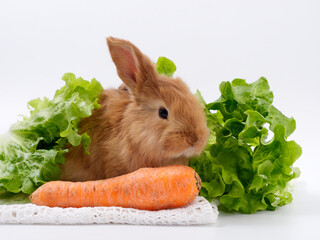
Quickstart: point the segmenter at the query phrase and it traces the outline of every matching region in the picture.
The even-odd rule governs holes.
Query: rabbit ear
[[[151,61],[144,55],[141,52],[138,48],[128,41],[123,40],[111,37],[107,37],[107,42],[112,59],[116,66],[118,74],[121,79],[130,89],[134,95],[139,94],[139,90],[140,90],[145,81],[152,81],[155,79],[156,75],[155,69]]]

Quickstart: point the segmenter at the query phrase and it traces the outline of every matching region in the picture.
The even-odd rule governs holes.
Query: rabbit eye
[[[165,119],[169,118],[168,117],[168,113],[167,109],[166,109],[162,107],[162,108],[159,109],[159,114],[160,118]]]

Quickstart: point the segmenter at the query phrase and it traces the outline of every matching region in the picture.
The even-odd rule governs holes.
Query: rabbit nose
[[[197,143],[198,139],[199,138],[195,135],[188,135],[187,140],[188,143],[192,146],[193,146]]]

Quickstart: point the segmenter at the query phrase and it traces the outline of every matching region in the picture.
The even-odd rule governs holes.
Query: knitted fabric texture
[[[24,204],[0,205],[0,224],[106,224],[110,223],[121,224],[161,225],[192,225],[209,224],[217,222],[218,214],[217,204],[211,204],[203,197],[197,196],[195,200],[184,207],[166,210],[153,211],[139,210],[130,208],[112,207],[94,207],[72,208],[60,208],[56,207],[52,208],[44,206],[39,206],[32,204]]]

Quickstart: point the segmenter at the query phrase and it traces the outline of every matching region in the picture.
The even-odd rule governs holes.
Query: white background
[[[109,55],[104,37],[113,36],[128,39],[135,44],[155,62],[159,56],[165,56],[173,60],[177,66],[176,74],[185,80],[193,92],[198,88],[209,103],[219,97],[218,85],[222,81],[230,81],[235,78],[244,78],[250,83],[262,76],[267,78],[275,96],[274,105],[287,115],[295,118],[297,122],[297,131],[289,138],[295,140],[303,147],[303,155],[295,164],[303,172],[296,185],[293,203],[274,212],[260,212],[252,215],[234,214],[220,214],[217,224],[197,227],[157,227],[110,225],[96,226],[24,226],[4,225],[0,226],[0,239],[117,239],[121,238],[134,239],[225,239],[229,238],[246,239],[299,239],[319,236],[318,224],[320,220],[319,161],[319,132],[320,30],[320,1],[285,1],[278,0],[254,1],[175,1],[169,0],[147,1],[68,1],[64,0],[46,1],[13,1],[0,0],[0,133],[7,131],[10,125],[17,120],[17,114],[28,114],[26,103],[32,99],[45,96],[52,97],[56,89],[62,86],[61,76],[66,72],[72,72],[86,79],[96,78],[106,87],[116,87],[121,83]]]

